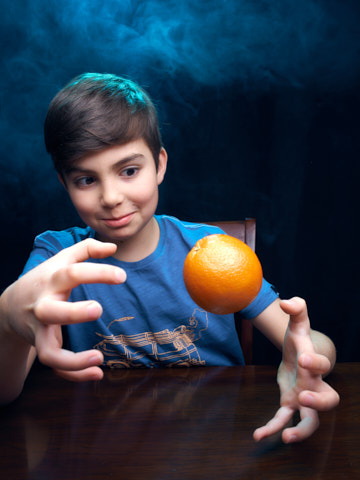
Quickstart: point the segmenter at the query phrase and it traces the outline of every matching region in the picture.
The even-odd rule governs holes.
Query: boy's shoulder
[[[42,233],[35,238],[34,245],[35,248],[45,248],[50,249],[55,251],[59,251],[69,247],[86,239],[95,237],[95,231],[89,227],[78,227],[77,226],[58,231],[52,230],[48,230]]]
[[[21,275],[23,275],[44,261],[55,255],[62,250],[88,238],[94,238],[95,233],[90,227],[73,227],[60,231],[48,230],[40,234],[35,238],[32,252],[31,253]]]
[[[160,226],[161,231],[164,231],[168,236],[172,236],[172,233],[176,232],[179,235],[187,239],[196,241],[203,237],[207,235],[218,233],[224,233],[220,228],[215,226],[202,223],[197,223],[188,221],[184,221],[172,216],[166,215],[156,215],[156,218]]]
[[[219,232],[223,232],[220,228],[216,226],[204,223],[188,221],[181,220],[173,216],[167,215],[157,215],[155,216],[160,224],[163,223],[163,225],[175,228],[179,230],[189,231],[192,232],[200,231]]]

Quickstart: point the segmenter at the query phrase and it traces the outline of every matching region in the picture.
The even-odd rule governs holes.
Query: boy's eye
[[[138,168],[136,167],[128,167],[122,171],[122,175],[126,177],[131,177],[135,175],[138,171]]]
[[[93,184],[95,180],[93,177],[89,176],[84,176],[86,177],[77,178],[75,182],[77,186],[88,186]]]

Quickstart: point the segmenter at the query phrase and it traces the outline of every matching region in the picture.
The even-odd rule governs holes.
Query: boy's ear
[[[159,186],[162,182],[164,178],[167,166],[167,160],[168,158],[166,150],[163,148],[161,148],[159,156],[159,159],[157,173],[157,181]]]
[[[65,181],[63,177],[60,173],[56,174],[58,175],[58,178],[60,182],[67,191],[67,186]]]

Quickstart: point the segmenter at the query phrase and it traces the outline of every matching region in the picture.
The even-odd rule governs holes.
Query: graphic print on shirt
[[[173,330],[166,329],[158,332],[146,332],[130,335],[119,334],[104,335],[96,332],[96,335],[103,339],[93,347],[103,352],[104,358],[104,365],[114,368],[153,367],[160,365],[160,364],[168,367],[177,366],[201,366],[205,365],[205,361],[200,358],[200,354],[194,343],[201,338],[202,332],[206,331],[208,327],[208,317],[207,312],[196,308],[190,318],[188,325],[181,325]],[[107,326],[108,330],[114,324],[125,321],[134,319],[134,317],[124,317],[113,321]]]

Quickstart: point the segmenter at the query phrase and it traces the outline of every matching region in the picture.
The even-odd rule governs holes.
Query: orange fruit
[[[200,239],[191,250],[185,259],[183,273],[185,285],[191,297],[197,305],[207,311],[218,314],[224,314],[233,313],[246,307],[254,300],[261,288],[263,275],[261,264],[254,251],[242,241],[234,237],[224,234],[213,234]]]

